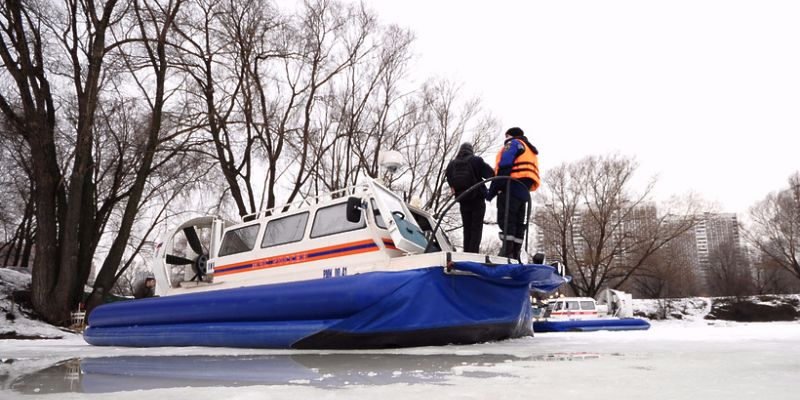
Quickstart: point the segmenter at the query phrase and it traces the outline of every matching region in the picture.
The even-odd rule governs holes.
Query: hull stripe
[[[370,240],[354,242],[315,249],[309,251],[285,254],[221,266],[215,268],[215,275],[220,276],[237,273],[264,269],[332,258],[375,251],[379,250],[378,244]],[[396,249],[393,242],[389,239],[383,238],[382,240],[385,247],[389,249]]]

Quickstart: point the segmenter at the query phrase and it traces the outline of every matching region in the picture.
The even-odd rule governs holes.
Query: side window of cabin
[[[580,304],[582,310],[595,310],[595,306],[594,302],[590,301],[581,301]]]
[[[363,228],[366,226],[365,218],[362,212],[359,222],[355,223],[349,222],[346,217],[346,209],[347,203],[340,203],[338,204],[318,209],[315,216],[311,232],[311,238],[315,238],[325,236],[351,231]]]
[[[569,301],[565,304],[567,304],[567,310],[573,311],[580,310],[578,301]]]
[[[387,227],[380,211],[375,201],[376,200],[371,200],[371,207],[373,211],[373,214],[377,227],[383,229],[387,229]]]
[[[253,249],[255,244],[259,229],[260,229],[260,224],[256,224],[228,231],[224,236],[219,251],[219,256],[224,256],[249,251]]]
[[[303,213],[297,214],[269,221],[267,224],[262,242],[261,247],[267,247],[280,245],[299,241],[303,238],[309,215],[308,211]]]

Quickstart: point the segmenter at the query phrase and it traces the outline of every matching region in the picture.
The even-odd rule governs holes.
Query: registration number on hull
[[[347,274],[347,267],[337,267],[335,268],[329,268],[323,269],[323,278],[329,278],[342,276],[346,276]]]

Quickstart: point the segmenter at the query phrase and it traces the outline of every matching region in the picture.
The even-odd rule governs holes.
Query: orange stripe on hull
[[[353,242],[339,245],[324,247],[306,251],[286,254],[254,260],[246,261],[222,266],[215,268],[215,276],[222,276],[271,268],[284,266],[301,263],[340,257],[377,251],[381,249],[371,240],[365,240],[363,241]],[[384,244],[387,248],[394,248],[393,242],[389,239],[383,239]],[[352,247],[359,247],[351,250],[344,250]],[[391,247],[385,242],[388,240],[392,245]]]

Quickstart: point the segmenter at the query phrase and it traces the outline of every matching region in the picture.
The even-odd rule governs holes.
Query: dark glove
[[[491,202],[494,197],[496,196],[498,191],[496,187],[495,188],[494,185],[487,191],[485,198],[486,196],[486,201],[487,201]]]

